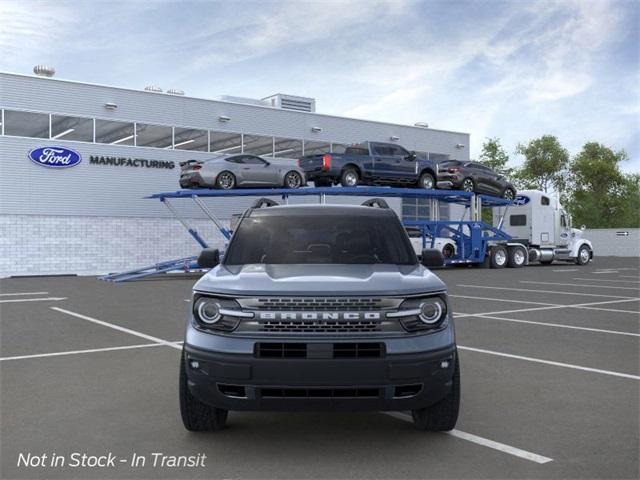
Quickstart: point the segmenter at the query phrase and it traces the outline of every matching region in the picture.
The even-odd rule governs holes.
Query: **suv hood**
[[[218,266],[205,275],[195,284],[194,289],[199,291],[243,296],[248,295],[331,295],[335,296],[386,295],[402,295],[427,293],[446,290],[446,286],[436,275],[421,265],[353,265],[331,264],[283,265],[250,264],[242,266]]]

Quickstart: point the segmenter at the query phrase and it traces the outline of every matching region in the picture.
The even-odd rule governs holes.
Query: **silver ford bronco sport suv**
[[[190,431],[210,431],[224,428],[229,410],[291,411],[411,411],[417,429],[434,431],[454,429],[458,414],[460,391],[459,366],[452,315],[444,283],[426,267],[443,264],[440,251],[425,250],[419,263],[401,221],[382,199],[371,200],[360,206],[327,205],[273,206],[273,202],[262,198],[242,216],[221,262],[217,250],[204,250],[199,259],[201,266],[213,268],[195,284],[180,369],[180,403],[183,425]]]

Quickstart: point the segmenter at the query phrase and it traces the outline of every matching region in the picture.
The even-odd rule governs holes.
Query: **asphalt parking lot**
[[[182,427],[178,404],[178,364],[188,299],[195,277],[166,278],[114,285],[89,277],[16,278],[0,280],[0,425],[2,478],[552,478],[639,478],[640,267],[638,258],[599,258],[584,268],[566,264],[499,270],[461,268],[436,272],[447,282],[454,307],[461,360],[462,400],[458,428],[450,434],[417,432],[403,414],[364,413],[344,414],[230,413],[228,429],[212,434],[191,434]],[[113,467],[17,466],[20,454],[31,455],[68,456],[74,452],[103,456],[110,452],[125,461],[135,454],[148,458],[144,467],[117,461]],[[205,467],[152,467],[151,453],[194,456],[206,454]]]

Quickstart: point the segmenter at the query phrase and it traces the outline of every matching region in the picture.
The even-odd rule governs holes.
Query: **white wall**
[[[584,237],[592,242],[594,249],[594,254],[596,257],[601,256],[639,257],[640,257],[640,229],[624,228],[617,229],[587,229],[584,234]],[[628,232],[628,235],[619,235],[624,232]]]

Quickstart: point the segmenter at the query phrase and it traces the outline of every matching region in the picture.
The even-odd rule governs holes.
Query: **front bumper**
[[[432,351],[398,354],[387,354],[379,358],[335,358],[329,359],[295,358],[258,358],[254,355],[214,352],[197,348],[187,343],[185,349],[188,385],[192,394],[205,403],[230,410],[309,411],[330,410],[353,411],[393,411],[423,408],[438,402],[450,392],[457,352],[454,344]]]

